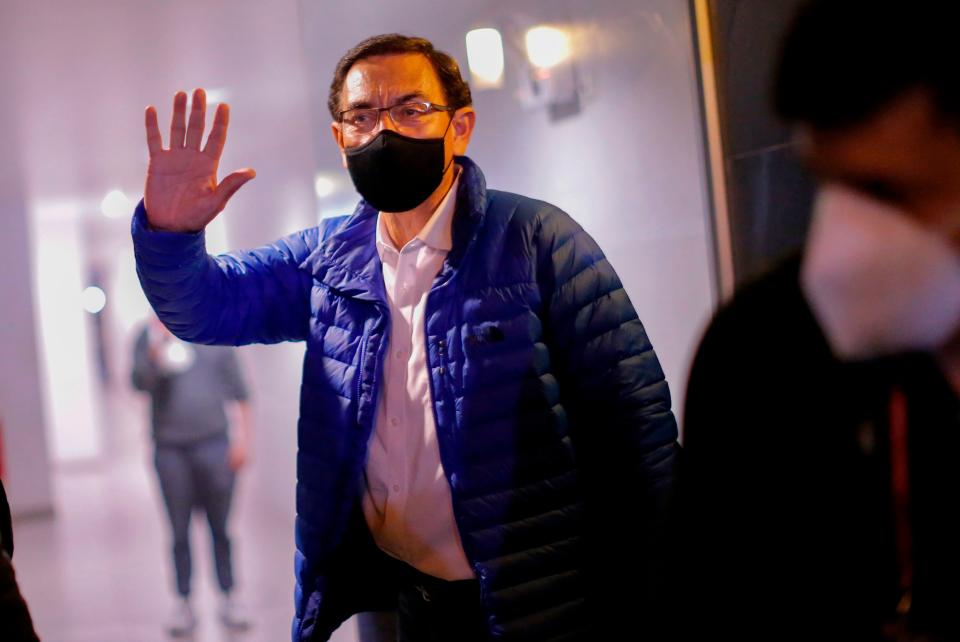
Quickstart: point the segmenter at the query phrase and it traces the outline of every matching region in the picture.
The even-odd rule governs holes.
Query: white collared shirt
[[[363,508],[366,521],[375,541],[381,549],[424,573],[449,581],[475,578],[463,549],[453,513],[451,492],[441,461],[436,429],[427,358],[425,315],[428,295],[452,245],[452,225],[459,176],[421,232],[398,251],[391,240],[381,213],[378,218],[376,240],[391,317],[391,329],[376,420],[366,468]]]

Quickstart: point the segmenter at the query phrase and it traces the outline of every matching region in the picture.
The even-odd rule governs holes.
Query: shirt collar
[[[452,185],[427,222],[415,238],[428,247],[440,251],[448,252],[453,248],[452,237],[452,222],[456,204],[456,198],[461,172],[460,167],[455,167],[456,176]],[[387,232],[382,213],[379,213],[376,232],[376,241],[378,248],[381,252],[386,249],[397,251]]]

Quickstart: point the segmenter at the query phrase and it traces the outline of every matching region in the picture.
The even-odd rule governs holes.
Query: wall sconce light
[[[583,90],[577,66],[578,52],[573,30],[569,26],[537,24],[523,18],[513,18],[505,27],[505,37],[496,29],[487,27],[474,29],[466,33],[466,48],[472,88],[478,90],[503,88],[505,71],[504,40],[509,48],[519,85],[515,95],[525,109],[532,110],[546,109],[551,120],[556,121],[580,114]]]
[[[502,38],[499,32],[493,28],[480,28],[472,30],[466,34],[466,42],[468,62],[473,88],[480,90],[501,88],[503,84],[504,70],[504,54]]]
[[[525,32],[524,41],[528,66],[529,85],[521,90],[521,99],[528,108],[546,107],[551,120],[555,121],[574,116],[581,112],[581,88],[576,63],[576,53],[569,30],[557,26],[537,25],[530,28]]]
[[[570,38],[566,32],[558,28],[550,26],[537,26],[528,30],[525,35],[525,43],[528,60],[536,68],[543,71],[548,71],[567,61],[571,58],[571,51]]]

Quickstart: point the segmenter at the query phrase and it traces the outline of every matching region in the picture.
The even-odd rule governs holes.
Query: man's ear
[[[461,156],[465,155],[476,124],[476,111],[470,106],[468,106],[457,110],[454,114],[450,128],[452,133],[453,138],[451,146],[455,155]]]
[[[343,141],[343,134],[341,124],[334,121],[331,124],[331,132],[336,143],[340,151],[342,165],[344,169],[347,169],[347,159],[344,151],[345,147]]]

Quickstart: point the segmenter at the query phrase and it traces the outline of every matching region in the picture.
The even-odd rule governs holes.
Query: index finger
[[[151,105],[146,108],[145,119],[146,136],[149,153],[151,157],[162,151],[162,138],[158,124],[158,117],[156,108]]]

